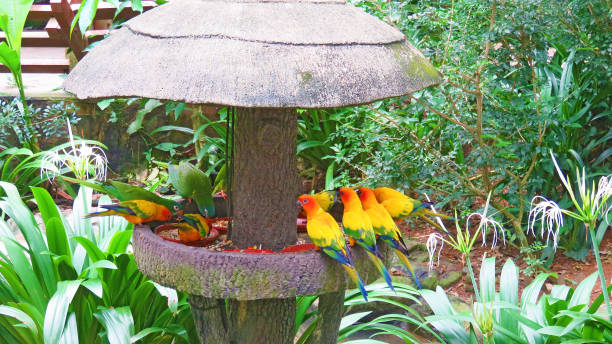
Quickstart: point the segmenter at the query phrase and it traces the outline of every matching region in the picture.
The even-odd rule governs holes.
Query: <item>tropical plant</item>
[[[302,176],[310,175],[312,178],[312,185],[313,189],[317,189],[317,181],[319,174],[324,173],[325,177],[325,189],[330,191],[334,187],[333,182],[334,170],[336,165],[335,156],[338,156],[338,147],[331,142],[330,136],[338,130],[339,119],[342,115],[340,111],[335,111],[308,109],[298,110],[298,129],[297,156],[302,159],[309,165],[305,170],[301,172]]]
[[[578,194],[574,193],[571,180],[563,174],[551,150],[550,153],[551,157],[559,177],[562,182],[572,201],[575,211],[560,208],[557,203],[537,195],[532,201],[532,208],[529,215],[529,228],[535,236],[534,224],[540,219],[541,225],[541,237],[547,232],[547,238],[552,236],[554,248],[556,249],[560,228],[563,224],[563,214],[570,216],[584,225],[590,237],[603,291],[606,287],[606,282],[599,252],[599,245],[608,226],[608,216],[612,208],[612,175],[601,177],[596,187],[595,181],[587,182],[587,175],[584,166],[582,172],[576,167],[576,181],[578,188]],[[604,298],[609,315],[612,316],[612,309],[608,293],[604,293]],[[605,226],[599,226],[602,233],[596,233],[598,221],[605,222]]]
[[[14,221],[25,242],[21,243],[5,220],[0,220],[0,236],[3,246],[0,261],[0,343],[130,343],[146,338],[147,342],[167,343],[176,342],[197,343],[192,317],[185,295],[151,282],[139,272],[132,255],[128,251],[133,227],[120,218],[112,217],[100,219],[96,231],[89,219],[84,220],[83,215],[89,212],[92,194],[91,189],[81,188],[75,201],[71,219],[64,218],[46,190],[34,187],[32,191],[42,218],[42,225],[37,224],[34,215],[22,201],[17,190],[12,184],[0,182],[0,186],[6,194],[0,203],[3,213]],[[107,204],[112,201],[104,195],[98,204]]]
[[[440,334],[447,343],[461,343],[470,344],[479,342],[477,338],[482,337],[483,343],[530,343],[609,342],[612,338],[612,324],[606,314],[596,313],[604,300],[601,293],[591,304],[591,297],[594,285],[597,279],[597,273],[592,274],[579,283],[575,289],[564,285],[554,285],[547,294],[542,288],[549,277],[555,277],[554,273],[541,273],[523,291],[519,301],[518,292],[519,270],[511,259],[507,260],[501,271],[499,282],[499,292],[496,291],[495,257],[483,259],[480,274],[480,294],[483,300],[474,303],[472,311],[456,312],[443,289],[439,287],[435,291],[421,290],[421,294],[435,315],[424,317]],[[466,330],[465,323],[470,324]]]
[[[343,161],[354,173],[348,176],[352,185],[368,178],[367,183],[393,185],[405,189],[434,193],[442,205],[452,201],[466,213],[465,205],[485,198],[491,193],[491,206],[503,216],[512,241],[518,240],[525,248],[530,244],[524,232],[529,202],[524,196],[552,188],[553,168],[543,157],[547,149],[552,148],[570,156],[575,152],[583,161],[596,162],[600,172],[607,174],[611,153],[609,127],[601,124],[610,121],[610,71],[603,59],[608,46],[603,37],[608,30],[602,20],[592,19],[606,15],[607,2],[601,0],[557,2],[551,6],[541,1],[433,1],[393,2],[377,1],[354,1],[357,5],[402,30],[430,59],[443,76],[441,87],[426,89],[405,97],[377,102],[370,105],[337,110],[350,115],[341,117],[336,134],[350,143],[333,155],[335,161]],[[562,17],[564,25],[553,25],[551,21]],[[349,169],[339,169],[345,176]],[[565,13],[576,13],[568,18]]]
[[[16,146],[23,146],[29,148],[40,139],[50,139],[62,137],[65,133],[64,127],[67,119],[73,124],[78,123],[79,119],[76,113],[78,109],[73,103],[55,102],[39,106],[33,104],[27,105],[24,113],[24,108],[18,98],[14,98],[10,101],[0,100],[0,144]]]
[[[24,87],[21,70],[21,39],[22,33],[28,13],[34,0],[16,0],[14,1],[3,1],[0,5],[0,28],[5,34],[6,38],[6,42],[0,42],[0,62],[7,67],[12,74],[20,94],[21,106],[22,113],[26,111],[27,105],[25,100]]]
[[[36,186],[40,184],[44,181],[39,174],[40,169],[46,166],[45,161],[42,159],[44,152],[33,153],[30,149],[24,148],[11,147],[0,151],[0,181],[11,183],[15,185],[19,193],[24,195],[29,191],[29,186]],[[0,195],[5,195],[1,190]]]
[[[367,303],[361,296],[359,289],[346,290],[344,302],[344,313],[338,335],[338,342],[355,344],[362,343],[377,344],[382,342],[374,339],[362,340],[351,340],[350,336],[358,332],[367,332],[372,333],[372,337],[385,334],[394,336],[409,343],[418,343],[418,338],[411,332],[396,323],[405,323],[411,326],[432,338],[443,340],[440,336],[425,324],[424,319],[408,305],[408,303],[421,304],[418,298],[418,292],[411,286],[405,284],[394,282],[395,291],[391,291],[385,283],[376,283],[366,286],[370,303],[380,302],[392,305],[404,311],[400,313],[394,313],[381,315],[369,320],[364,319],[371,315],[372,311],[356,312],[351,311],[351,308],[358,308]],[[301,334],[294,340],[298,344],[312,343],[312,334],[316,327],[319,320],[319,314],[316,305],[318,296],[297,297],[296,334],[302,329]]]

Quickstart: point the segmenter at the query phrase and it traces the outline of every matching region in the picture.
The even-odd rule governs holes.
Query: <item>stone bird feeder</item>
[[[257,246],[275,251],[296,243],[296,200],[299,188],[296,165],[297,108],[328,108],[367,103],[380,99],[407,94],[439,82],[438,73],[416,48],[412,46],[401,32],[341,0],[249,0],[231,1],[175,0],[134,18],[95,47],[73,70],[64,82],[64,88],[81,99],[97,99],[113,97],[141,97],[236,107],[232,202],[233,212],[232,240],[238,247]],[[313,343],[335,343],[338,330],[347,278],[341,266],[319,252],[260,254],[211,251],[164,241],[144,227],[134,232],[133,245],[139,268],[153,280],[189,293],[195,319],[203,343],[293,343],[296,306],[295,296],[320,294],[319,311],[322,317],[314,334]],[[378,274],[359,249],[353,249],[356,265],[365,281],[373,281]]]

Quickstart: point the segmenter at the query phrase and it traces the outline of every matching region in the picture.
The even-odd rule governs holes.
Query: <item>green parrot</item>
[[[184,161],[179,163],[178,167],[170,164],[168,166],[169,176],[169,180],[181,196],[187,199],[192,199],[196,204],[200,213],[206,217],[215,217],[215,209],[212,196],[213,190],[210,179],[205,173],[190,163]]]
[[[182,205],[175,201],[167,198],[161,197],[154,193],[143,188],[118,181],[109,181],[104,183],[93,181],[85,181],[69,177],[63,176],[61,177],[68,182],[75,183],[91,188],[97,191],[108,195],[114,197],[120,201],[146,200],[166,207],[174,213],[182,209]]]

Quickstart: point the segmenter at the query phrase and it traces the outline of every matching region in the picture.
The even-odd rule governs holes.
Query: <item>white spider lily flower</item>
[[[430,272],[434,266],[434,261],[433,263],[435,252],[439,242],[441,242],[440,248],[438,250],[438,254],[437,261],[436,265],[439,265],[440,255],[441,250],[444,246],[444,240],[442,236],[438,233],[434,232],[429,235],[426,244],[427,249],[429,257],[428,266]]]
[[[535,196],[531,202],[531,209],[528,216],[528,225],[527,234],[531,233],[536,237],[536,233],[534,227],[536,222],[539,220],[541,224],[540,234],[542,239],[544,236],[544,232],[547,231],[547,237],[546,241],[547,245],[552,236],[554,250],[557,249],[559,229],[563,226],[563,212],[556,202],[547,199],[541,196]]]
[[[67,120],[70,146],[66,148],[62,149],[48,151],[44,156],[41,171],[41,177],[46,176],[47,179],[52,181],[56,176],[62,174],[62,170],[67,169],[73,173],[77,179],[85,180],[91,177],[97,180],[105,180],[106,178],[108,161],[105,152],[100,146],[83,143],[77,145],[75,144],[69,120]]]
[[[505,232],[501,223],[490,217],[485,214],[477,213],[471,213],[466,220],[466,228],[469,228],[469,224],[472,217],[480,216],[480,222],[479,226],[481,227],[482,242],[483,240],[482,246],[486,246],[486,237],[490,228],[493,232],[493,237],[492,241],[491,248],[497,247],[498,237],[498,232],[501,232],[503,240],[504,246],[506,246]]]
[[[444,229],[444,231],[448,232],[447,228],[445,226],[440,217],[436,216],[435,218],[436,222],[440,225],[440,227]],[[437,211],[431,200],[425,192],[424,194],[426,198],[429,203],[432,203],[431,207],[433,212],[437,213]]]
[[[601,177],[598,184],[597,192],[595,198],[595,204],[596,208],[601,208],[603,211],[604,217],[609,225],[608,215],[612,208],[612,203],[608,206],[607,204],[609,199],[612,198],[612,174],[607,176]]]

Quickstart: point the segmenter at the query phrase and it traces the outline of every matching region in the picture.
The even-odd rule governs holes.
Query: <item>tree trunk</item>
[[[200,296],[190,296],[188,301],[191,305],[195,323],[202,343],[227,344],[265,344],[269,343],[288,344],[294,343],[296,303],[294,298],[290,299],[266,299],[247,301],[228,300],[226,305],[225,299],[213,299]]]
[[[296,204],[299,188],[296,165],[297,118],[294,109],[238,108],[234,131],[234,140],[235,150],[231,197],[233,217],[231,239],[236,246],[243,248],[254,246],[277,251],[287,246],[295,244],[297,240],[296,221],[297,211]]]
[[[338,335],[340,324],[344,310],[344,304],[345,290],[341,290],[337,292],[320,295],[318,304],[319,320],[309,342],[315,344],[333,344],[337,343]]]

